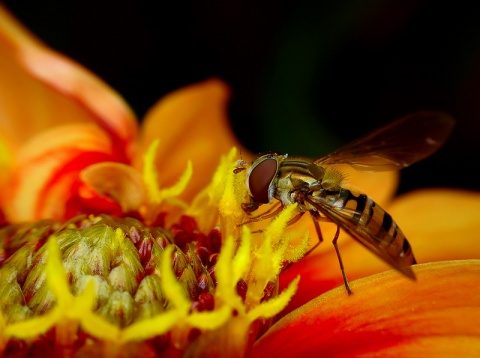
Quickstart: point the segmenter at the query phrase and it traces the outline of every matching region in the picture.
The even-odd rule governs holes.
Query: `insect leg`
[[[339,237],[340,230],[340,226],[338,224],[337,227],[335,235],[333,240],[332,241],[332,245],[333,243],[336,252],[340,267],[344,282],[345,287],[349,295],[353,293],[350,288],[349,285],[344,268],[340,253],[338,246],[337,241]]]
[[[295,223],[301,219],[301,217],[306,213],[304,212],[300,212],[294,217],[288,221],[286,225],[287,227]],[[252,233],[260,233],[264,231],[262,230],[255,230],[257,231],[252,231]],[[243,223],[240,225],[243,225],[250,222],[245,222],[247,223]]]
[[[318,242],[312,247],[308,250],[304,256],[306,256],[312,252],[319,244],[323,242],[323,237],[320,226],[318,222],[321,218],[318,212],[316,212],[310,211],[310,213],[312,220],[314,224],[315,230],[318,238]]]
[[[257,216],[250,217],[250,219],[236,226],[242,226],[250,223],[264,220],[275,216],[280,213],[283,209],[283,205],[281,205],[277,207],[277,203],[265,212]]]
[[[296,223],[297,222],[298,222],[305,213],[304,211],[297,214],[297,215],[288,221],[286,226],[288,227],[289,226]]]

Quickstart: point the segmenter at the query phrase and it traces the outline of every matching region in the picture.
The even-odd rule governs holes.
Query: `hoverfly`
[[[454,125],[454,120],[447,114],[435,111],[420,111],[399,119],[325,156],[313,160],[305,158],[269,153],[259,156],[247,170],[246,183],[251,202],[241,204],[243,209],[249,215],[261,205],[269,203],[276,199],[279,205],[263,214],[251,218],[244,224],[273,217],[281,211],[286,204],[297,203],[299,212],[288,224],[296,223],[307,211],[313,220],[319,241],[309,252],[324,240],[318,222],[331,222],[337,225],[336,233],[332,241],[338,258],[345,286],[348,293],[352,293],[348,283],[337,242],[341,228],[357,241],[408,278],[415,280],[415,275],[410,266],[416,263],[411,247],[405,236],[390,215],[365,194],[357,193],[343,187],[341,174],[331,166],[338,164],[347,164],[360,171],[374,171],[399,170],[427,157],[437,150],[446,140]],[[236,171],[247,169],[246,163],[242,162]]]

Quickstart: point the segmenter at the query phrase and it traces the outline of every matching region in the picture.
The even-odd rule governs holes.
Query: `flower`
[[[218,79],[207,80],[172,93],[154,106],[138,129],[134,115],[121,98],[87,70],[45,47],[18,24],[5,9],[0,8],[0,115],[0,165],[2,172],[0,206],[2,211],[0,285],[0,349],[4,355],[86,354],[96,356],[199,355],[258,356],[264,354],[286,356],[320,353],[327,355],[463,355],[480,353],[480,330],[474,322],[480,320],[480,295],[479,291],[480,251],[475,242],[480,224],[476,217],[480,207],[480,194],[449,190],[423,190],[392,201],[397,174],[350,173],[349,179],[390,211],[408,235],[421,264],[415,267],[417,282],[410,281],[390,270],[351,240],[341,239],[341,250],[354,294],[349,296],[344,289],[335,254],[326,243],[302,259],[309,244],[308,224],[304,220],[286,229],[297,208],[290,205],[271,221],[262,222],[262,234],[253,233],[255,225],[241,225],[245,218],[240,204],[246,200],[245,171],[234,171],[241,146],[228,128],[225,110],[229,89]],[[247,150],[241,149],[244,159],[251,159]],[[324,236],[328,237],[332,230],[325,225]]]

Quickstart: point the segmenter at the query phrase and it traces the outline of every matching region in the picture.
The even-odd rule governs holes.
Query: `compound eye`
[[[258,163],[256,166],[254,166],[249,174],[248,182],[249,188],[251,195],[257,202],[262,203],[269,203],[269,188],[272,181],[277,172],[277,160],[271,158],[267,158]]]

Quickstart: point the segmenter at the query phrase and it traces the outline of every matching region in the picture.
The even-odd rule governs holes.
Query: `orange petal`
[[[156,164],[159,171],[159,178],[161,187],[168,187],[177,181],[183,171],[188,160],[193,160],[193,178],[182,197],[190,199],[204,187],[206,186],[219,163],[221,154],[225,154],[234,146],[241,149],[241,145],[231,130],[227,116],[227,106],[229,95],[229,90],[223,82],[217,79],[211,79],[178,90],[168,95],[157,103],[146,116],[142,128],[142,151],[144,152],[155,138],[160,140]],[[248,153],[245,149],[240,150],[244,158]],[[141,165],[140,158],[136,164],[137,167]]]
[[[98,193],[105,195],[115,200],[121,207],[123,213],[138,211],[140,207],[144,202],[145,198],[145,191],[143,179],[139,172],[130,166],[124,164],[111,162],[105,162],[91,165],[85,169],[80,174],[80,179],[86,184]]]
[[[45,218],[64,218],[67,202],[72,197],[75,186],[78,182],[78,176],[80,171],[92,164],[115,159],[110,138],[103,131],[93,124],[71,124],[56,127],[50,130],[43,132],[24,145],[18,156],[17,166],[14,170],[9,189],[6,193],[5,214],[10,221],[33,220]]]
[[[255,345],[252,352],[253,357],[273,356],[278,357],[309,356],[347,357],[358,356],[392,357],[403,356],[439,357],[468,356],[480,356],[480,292],[478,288],[480,284],[480,260],[466,260],[434,263],[415,266],[418,282],[409,281],[390,271],[350,283],[354,294],[349,297],[344,288],[333,290],[317,298],[286,316],[275,324]]]
[[[136,121],[131,111],[118,94],[90,72],[67,58],[49,49],[26,30],[10,15],[6,9],[0,6],[0,116],[0,132],[4,142],[13,152],[23,143],[39,132],[60,124],[76,122],[95,122],[111,136],[118,155],[128,159],[132,154],[132,144],[136,136]]]
[[[426,262],[456,259],[480,259],[480,246],[478,236],[480,229],[480,193],[460,190],[434,189],[426,189],[412,192],[398,198],[390,208],[390,212],[401,227],[411,244],[418,262]]]

